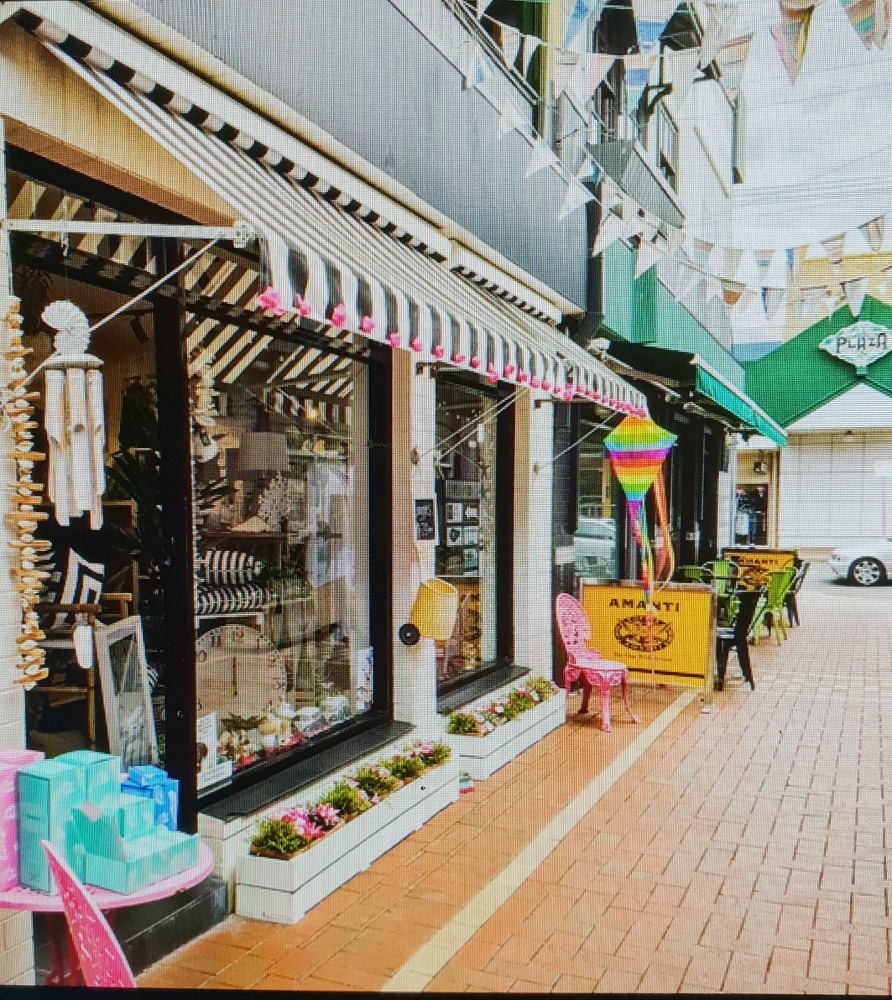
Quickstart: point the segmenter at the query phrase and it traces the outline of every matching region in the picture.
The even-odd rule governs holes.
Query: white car
[[[596,578],[615,575],[616,542],[616,524],[612,519],[581,516],[579,520],[574,539],[574,558],[576,574]]]
[[[865,587],[874,586],[892,579],[892,539],[871,539],[849,542],[831,552],[828,563],[831,570],[836,575],[847,579],[851,582]]]

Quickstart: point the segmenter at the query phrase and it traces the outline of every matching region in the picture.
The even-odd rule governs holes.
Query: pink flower
[[[481,360],[478,355],[472,355],[469,361],[469,364],[471,368],[475,369],[479,368],[481,364]]]
[[[445,356],[445,348],[440,344],[434,345],[433,352],[434,358],[441,359]]]
[[[464,364],[467,360],[467,356],[462,353],[454,353],[452,359],[453,363],[458,364]]]
[[[411,349],[415,352],[421,352],[422,348],[422,341],[420,337],[414,337],[410,343]]]
[[[526,383],[531,379],[528,373],[522,371],[518,373],[517,379],[519,383],[524,384]]]
[[[369,801],[369,796],[367,792],[362,789],[357,787],[357,793],[359,797],[365,801]]]
[[[332,325],[339,328],[344,326],[347,316],[347,312],[343,303],[338,303],[332,310],[330,318]]]
[[[267,286],[264,290],[255,297],[254,303],[256,307],[271,312],[277,316],[283,316],[286,310],[280,294],[271,286]]]
[[[295,294],[294,301],[294,306],[301,317],[308,317],[312,312],[312,308],[309,303],[298,294]]]
[[[516,369],[514,365],[509,363],[504,366],[504,377],[509,378],[515,373]]]
[[[400,344],[400,333],[396,331],[391,331],[393,332],[388,333],[387,338],[388,343],[394,348],[398,347]]]
[[[541,388],[546,391],[549,391],[551,388],[551,383],[547,380],[543,380],[541,384]]]
[[[535,376],[531,379],[530,384],[533,389],[538,389],[544,386],[543,385],[542,380],[537,376]]]
[[[372,805],[379,804],[380,800],[379,796],[376,794],[371,797],[369,801],[370,801]]]
[[[360,323],[360,328],[363,333],[370,333],[375,329],[375,324],[373,320],[370,316],[362,316]]]
[[[426,742],[421,742],[416,744],[416,748],[419,754],[431,754],[434,749],[434,745],[430,741]]]
[[[316,822],[324,826],[330,827],[335,825],[339,818],[340,814],[338,810],[328,803],[321,803],[313,808],[312,813]]]
[[[344,778],[344,783],[348,786],[355,789],[359,787],[358,783],[355,779],[348,777]]]

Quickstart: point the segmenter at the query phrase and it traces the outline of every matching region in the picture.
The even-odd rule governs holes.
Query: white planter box
[[[323,838],[310,848],[289,860],[279,860],[248,855],[239,858],[236,880],[235,912],[243,916],[283,923],[296,923],[312,907],[410,834],[459,796],[459,765],[454,752],[449,761],[429,771],[385,798],[381,802]]]
[[[560,689],[557,693],[534,708],[523,713],[513,720],[500,726],[485,736],[446,735],[442,738],[453,748],[453,756],[458,756],[460,769],[475,780],[484,780],[566,721],[566,690]]]

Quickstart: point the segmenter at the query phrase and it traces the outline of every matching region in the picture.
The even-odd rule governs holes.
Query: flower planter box
[[[475,780],[484,780],[566,721],[566,691],[562,688],[556,693],[535,707],[524,712],[513,720],[498,727],[488,734],[483,736],[448,735],[443,737],[453,749],[453,757],[458,756],[459,769]]]
[[[296,923],[311,908],[354,876],[365,870],[377,859],[459,797],[459,767],[454,755],[447,762],[426,772],[354,819],[333,830],[319,841],[289,860],[279,860],[248,855],[239,858],[236,880],[235,912],[244,916],[281,923]]]

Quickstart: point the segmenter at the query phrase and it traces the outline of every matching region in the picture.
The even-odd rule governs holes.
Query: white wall
[[[784,547],[831,547],[852,539],[881,537],[883,498],[883,481],[874,476],[874,462],[892,460],[892,431],[856,431],[849,442],[842,433],[790,435],[786,448],[780,454],[780,471],[779,546]],[[887,483],[887,528],[892,530],[892,487]]]

